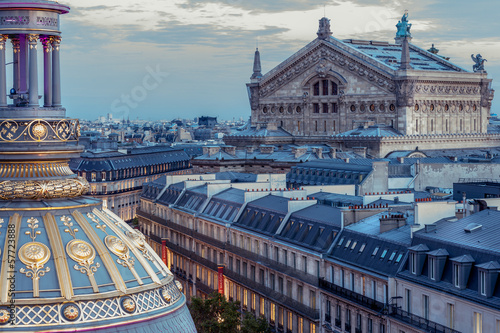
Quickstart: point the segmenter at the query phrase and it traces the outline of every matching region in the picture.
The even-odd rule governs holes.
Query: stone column
[[[52,49],[50,37],[46,37],[42,39],[44,55],[44,107],[48,107],[52,106]]]
[[[7,94],[6,79],[6,64],[5,47],[5,43],[9,36],[5,35],[0,35],[0,107],[6,107],[7,105],[7,97],[6,92]]]
[[[60,53],[59,55],[60,47],[61,37],[55,35],[52,39],[52,107],[58,107],[62,106],[61,103],[61,89],[60,68]]]
[[[11,38],[11,41],[13,49],[13,87],[16,91],[16,93],[19,92],[20,86],[20,42],[19,38]]]
[[[31,34],[28,35],[29,51],[29,106],[38,106],[38,78],[37,55],[37,47],[38,35]]]

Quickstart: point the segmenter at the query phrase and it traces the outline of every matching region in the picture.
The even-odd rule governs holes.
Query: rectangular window
[[[268,258],[268,244],[266,243],[264,243],[264,254],[265,258]]]
[[[247,277],[247,263],[245,262],[243,262],[243,276],[246,277]]]
[[[324,95],[328,95],[328,80],[322,80],[322,94]]]
[[[384,251],[383,249],[383,251],[380,258],[383,259],[384,259],[388,251],[386,248]]]
[[[385,325],[381,323],[380,326],[379,331],[380,333],[384,333],[386,332],[385,327]]]
[[[343,269],[341,269],[341,287],[344,288],[345,288],[345,273]]]
[[[368,318],[367,325],[367,332],[369,333],[373,333],[373,320],[370,318]]]
[[[316,309],[316,295],[315,291],[311,290],[310,291],[310,302],[309,306],[313,309]]]
[[[320,83],[318,82],[314,84],[313,89],[313,95],[315,96],[319,96],[320,92],[320,85],[319,87]]]
[[[377,253],[379,249],[378,245],[377,248],[376,246],[373,252],[372,251],[372,256],[375,256]]]
[[[288,254],[287,250],[283,250],[284,264],[287,265],[288,265]]]
[[[458,264],[454,264],[453,267],[453,278],[455,287],[460,287],[459,280],[460,280],[459,278],[460,268]]]
[[[427,320],[429,320],[429,296],[425,295],[424,294],[422,299],[423,307],[423,317]]]
[[[297,289],[297,299],[299,303],[303,303],[303,286],[299,285]]]
[[[353,291],[354,291],[354,273],[350,273],[350,290]]]
[[[328,109],[328,103],[323,103],[322,106],[322,113],[328,113],[329,109],[328,111],[329,107]]]
[[[376,289],[377,291],[377,286],[376,281],[372,281],[372,297],[375,301],[376,300],[377,294]]]
[[[271,325],[274,325],[276,320],[276,305],[273,303],[271,303],[271,308],[270,319]]]
[[[291,298],[292,296],[292,282],[291,280],[287,280],[287,296]]]
[[[436,279],[435,274],[435,258],[431,257],[429,257],[429,277],[431,280],[435,280]]]
[[[303,320],[303,318],[302,317],[298,317],[298,327],[299,333],[304,333]]]
[[[264,271],[265,270],[261,269],[259,271],[259,282],[262,284],[264,284],[265,279],[264,278]]]
[[[334,283],[334,266],[330,266],[330,282],[333,283]]]
[[[357,330],[361,330],[361,314],[358,313],[356,316],[356,326]]]
[[[448,323],[448,328],[449,326],[452,330],[454,327],[454,304],[448,303],[447,305]]]
[[[384,304],[387,304],[388,302],[388,288],[386,284],[384,284],[383,287],[383,294],[384,292],[383,297],[384,297],[383,300]]]
[[[260,297],[260,301],[259,310],[260,316],[264,316],[265,314],[265,299],[262,297]]]
[[[229,270],[232,271],[233,271],[233,257],[231,256],[228,257],[229,265]]]
[[[410,313],[411,313],[411,290],[407,289],[405,289],[406,303],[406,311]]]
[[[481,295],[486,296],[486,273],[485,271],[481,271],[479,272],[480,280],[480,291]]]
[[[336,103],[332,103],[332,113],[336,113],[338,112],[337,108],[337,104]]]
[[[284,292],[284,281],[282,277],[278,277],[278,281],[279,291],[282,295]]]
[[[296,254],[294,253],[292,253],[293,267],[294,269],[298,268],[296,266]]]
[[[318,103],[313,103],[313,113],[319,113],[319,108],[320,108]]]
[[[411,272],[412,274],[416,274],[416,254],[414,253],[410,253],[410,258]]]
[[[473,333],[482,333],[482,314],[477,312],[474,312]]]
[[[303,256],[303,262],[304,272],[307,273],[307,257],[305,256]]]
[[[278,262],[279,262],[279,251],[278,247],[274,247],[274,260]]]
[[[288,317],[287,324],[287,328],[290,332],[293,331],[293,316],[292,312],[288,311],[287,314],[287,319]]]
[[[271,273],[270,276],[270,288],[273,290],[275,290],[275,275]]]

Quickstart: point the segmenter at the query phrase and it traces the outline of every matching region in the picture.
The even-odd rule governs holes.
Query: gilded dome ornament
[[[119,257],[116,261],[119,264],[129,269],[137,280],[140,285],[144,284],[142,280],[139,276],[134,268],[135,258],[131,257],[130,258],[129,249],[127,246],[122,240],[117,237],[112,235],[106,236],[104,241],[108,249],[114,254]]]
[[[2,325],[8,323],[11,317],[10,318],[10,314],[8,310],[4,308],[5,309],[0,309],[0,325]]]
[[[172,299],[172,297],[167,289],[162,289],[161,294],[164,300],[168,303],[170,303]]]
[[[72,236],[73,240],[69,241],[66,246],[66,252],[70,258],[78,263],[73,266],[74,269],[79,271],[83,274],[87,275],[92,286],[94,292],[99,292],[99,290],[94,274],[100,266],[99,262],[94,264],[94,261],[96,254],[94,247],[87,242],[76,238],[77,228],[73,228],[73,222],[71,222],[71,218],[63,215],[60,219],[67,228],[64,231]]]
[[[47,135],[48,131],[46,126],[40,122],[35,124],[32,127],[31,134],[33,134],[34,140],[37,141],[43,141]]]
[[[183,287],[180,281],[176,280],[175,279],[175,283],[177,287],[181,292],[183,291]]]
[[[63,315],[66,320],[73,321],[77,320],[80,315],[80,310],[76,304],[72,303],[68,303],[63,307],[62,312]]]
[[[39,297],[39,283],[40,277],[43,277],[46,273],[50,271],[50,267],[44,267],[50,257],[51,253],[49,249],[45,244],[35,241],[37,236],[41,234],[41,231],[37,230],[39,221],[35,218],[30,218],[28,221],[28,227],[32,230],[24,232],[33,240],[25,244],[19,249],[18,256],[21,262],[27,266],[22,268],[18,271],[32,279],[33,285],[33,297]]]
[[[132,313],[135,312],[136,308],[136,302],[130,297],[123,297],[121,301],[122,308],[128,313]]]

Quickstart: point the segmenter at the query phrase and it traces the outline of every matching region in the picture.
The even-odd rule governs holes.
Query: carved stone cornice
[[[481,91],[480,89],[481,95],[481,106],[491,108],[492,98],[493,100],[494,94],[494,90],[490,88],[491,80],[485,80],[481,82]]]
[[[297,78],[297,77],[311,68],[321,68],[326,73],[329,63],[345,68],[360,77],[377,85],[381,88],[391,93],[395,92],[396,89],[391,76],[381,72],[363,62],[353,58],[349,54],[337,49],[325,43],[321,43],[314,47],[308,52],[291,61],[285,62],[282,68],[271,74],[268,78],[264,77],[260,84],[260,97],[266,97],[287,83]]]
[[[418,82],[415,87],[415,93],[418,94],[441,95],[475,95],[479,94],[480,90],[480,86],[476,84],[475,85],[453,84],[440,84],[432,82],[428,83]]]

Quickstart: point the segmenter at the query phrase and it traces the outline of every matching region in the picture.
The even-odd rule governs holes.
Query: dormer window
[[[487,297],[492,297],[495,287],[497,283],[498,276],[500,269],[500,264],[496,261],[491,261],[475,266],[478,270],[479,278],[479,295]]]
[[[467,288],[467,284],[472,267],[475,260],[469,255],[461,255],[463,256],[456,257],[449,260],[453,262],[453,284],[456,288],[463,289]]]
[[[427,253],[428,257],[428,273],[429,279],[436,281],[440,281],[443,273],[447,258],[448,258],[449,254],[445,249],[438,249]]]

